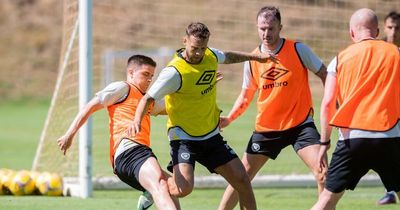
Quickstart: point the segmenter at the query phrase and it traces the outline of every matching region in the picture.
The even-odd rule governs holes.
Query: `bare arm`
[[[227,117],[220,116],[220,127],[221,129],[226,127],[233,121],[245,112],[253,98],[256,91],[257,90],[247,89],[242,89],[242,90],[230,112]]]
[[[276,58],[274,54],[270,53],[251,53],[235,51],[224,51],[225,57],[224,65],[225,64],[227,64],[238,63],[250,60],[254,60],[260,62],[266,62],[269,60],[273,61],[273,62],[277,63],[278,59]]]
[[[329,73],[326,78],[325,90],[323,99],[321,105],[320,115],[321,133],[321,145],[319,153],[318,160],[320,164],[320,169],[326,167],[323,161],[326,157],[326,153],[331,145],[329,143],[332,130],[332,126],[329,125],[329,121],[331,120],[333,116],[336,111],[336,96],[337,92],[336,73]]]
[[[74,137],[77,132],[79,129],[88,119],[93,113],[105,107],[100,103],[100,99],[96,96],[90,100],[78,113],[66,133],[57,140],[59,148],[62,150],[64,155],[71,145]]]
[[[135,136],[136,134],[136,133],[140,132],[141,128],[141,123],[144,116],[148,111],[150,104],[154,102],[154,99],[146,93],[139,102],[139,103],[136,110],[133,123],[131,125],[127,130],[127,135],[130,136]]]
[[[323,64],[322,64],[318,72],[316,73],[315,73],[321,80],[323,84],[324,86],[325,84],[325,83],[327,75],[327,69],[325,65]]]
[[[336,76],[334,73],[330,73],[327,77],[325,87],[324,96],[321,105],[320,117],[321,129],[321,142],[328,141],[331,135],[332,128],[329,124],[329,122],[332,118],[336,110],[336,96],[337,92],[336,87],[337,86],[336,81]]]

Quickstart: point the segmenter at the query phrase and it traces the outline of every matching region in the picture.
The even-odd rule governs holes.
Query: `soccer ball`
[[[10,195],[11,193],[9,189],[11,184],[11,182],[13,178],[14,177],[16,172],[12,170],[8,169],[2,169],[0,175],[0,194],[3,194]]]
[[[45,191],[46,186],[44,185],[46,185],[46,181],[45,180],[47,176],[49,176],[50,173],[46,172],[42,172],[44,173],[41,173],[37,176],[35,184],[36,186],[37,191],[38,189],[39,194],[41,194],[40,189],[40,188],[44,189],[41,191]]]
[[[63,182],[61,176],[55,173],[51,173],[45,172],[41,174],[37,178],[36,182],[36,186],[40,193],[40,194],[50,196],[61,196],[63,191]]]
[[[29,171],[22,170],[24,171],[19,171],[13,178],[10,184],[9,191],[10,189],[11,193],[18,196],[23,195],[29,195],[33,193],[35,189],[35,185],[34,181],[31,177]]]
[[[39,195],[40,193],[37,187],[36,186],[37,179],[40,174],[39,172],[35,171],[30,171],[30,175],[33,180],[35,184],[35,189],[33,193],[35,195]]]
[[[3,182],[2,184],[3,175],[4,177],[6,173],[5,169],[0,169],[0,195],[4,195],[5,193],[3,191]]]

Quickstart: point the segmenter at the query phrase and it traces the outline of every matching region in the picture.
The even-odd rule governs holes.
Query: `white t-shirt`
[[[158,77],[154,83],[150,88],[147,93],[148,95],[156,100],[162,99],[167,95],[176,92],[179,88],[181,84],[181,77],[179,73],[175,68],[171,67],[165,67],[160,73]],[[213,136],[219,133],[219,126],[213,131],[208,134],[208,135],[200,137],[195,137],[191,136],[184,131],[178,127],[175,127],[168,130],[168,136],[169,140],[175,139],[196,140],[203,140],[208,139]],[[218,64],[224,63],[225,59],[225,54],[219,50],[214,48],[210,48],[217,57]]]
[[[382,132],[370,131],[361,130],[355,129],[339,128],[339,140],[342,140],[356,138],[387,138],[400,137],[400,121],[398,121],[396,125],[391,129],[387,131]],[[336,75],[337,59],[336,55],[330,63],[327,68],[328,75],[329,74],[331,74]]]

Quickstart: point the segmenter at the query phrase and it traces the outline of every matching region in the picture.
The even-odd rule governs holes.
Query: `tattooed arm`
[[[269,60],[274,61],[272,62],[277,62],[278,59],[276,58],[274,54],[266,53],[251,53],[235,51],[224,51],[225,57],[224,65],[225,64],[227,64],[238,63],[250,60],[254,60],[260,62],[266,62]]]

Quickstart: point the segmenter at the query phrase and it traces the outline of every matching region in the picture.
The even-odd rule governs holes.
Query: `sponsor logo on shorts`
[[[182,159],[187,160],[190,158],[190,154],[188,153],[181,153],[181,155],[180,155]]]
[[[260,145],[256,143],[253,143],[251,147],[252,149],[252,151],[256,152],[260,150]]]

